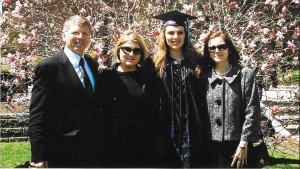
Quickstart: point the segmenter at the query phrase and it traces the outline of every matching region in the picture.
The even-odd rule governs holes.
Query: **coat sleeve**
[[[51,105],[51,98],[49,88],[50,90],[50,84],[53,83],[50,79],[51,73],[46,71],[40,64],[36,68],[35,73],[34,82],[33,80],[34,86],[32,92],[30,107],[29,123],[28,130],[31,145],[32,161],[33,162],[47,161],[47,143],[48,139],[47,122],[46,118],[48,111],[48,109]]]
[[[243,97],[243,106],[245,111],[244,114],[245,118],[244,120],[241,138],[241,140],[253,142],[256,142],[259,138],[260,108],[260,102],[257,85],[256,86],[255,74],[252,70],[248,68],[244,68],[242,71],[242,78],[241,78]]]

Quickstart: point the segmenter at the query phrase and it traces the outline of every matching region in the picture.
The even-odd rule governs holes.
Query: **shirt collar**
[[[234,81],[239,74],[240,73],[240,69],[238,67],[234,66],[233,66],[232,70],[227,74],[228,75],[223,78],[230,84]],[[212,69],[209,74],[208,79],[208,80],[210,84],[214,83],[218,78],[219,80],[219,76],[215,73],[213,69]]]
[[[79,62],[81,57],[84,58],[84,54],[81,56],[80,56],[72,51],[67,47],[65,47],[64,50],[65,53],[68,58],[72,64],[74,66],[79,65]]]

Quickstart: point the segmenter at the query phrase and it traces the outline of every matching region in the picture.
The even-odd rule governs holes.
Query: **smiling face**
[[[63,32],[63,39],[65,42],[65,46],[75,53],[81,56],[89,45],[91,40],[91,32],[89,26],[81,26],[73,24],[73,25],[70,26],[68,30]]]
[[[227,64],[229,63],[228,56],[229,56],[228,52],[228,48],[224,40],[220,37],[216,37],[211,39],[210,38],[208,45],[209,50],[210,54],[210,58],[217,64]]]
[[[177,50],[181,49],[184,44],[185,36],[185,31],[183,26],[167,26],[165,32],[166,42],[170,49]]]
[[[124,71],[128,70],[131,71],[136,69],[136,66],[139,62],[141,57],[141,53],[142,51],[139,45],[136,43],[132,41],[127,41],[119,47],[119,58],[121,63],[120,65]]]

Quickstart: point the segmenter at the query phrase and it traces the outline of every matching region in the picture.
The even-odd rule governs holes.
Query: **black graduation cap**
[[[176,10],[162,14],[152,17],[163,21],[165,21],[164,27],[171,26],[181,26],[185,27],[186,31],[186,39],[188,46],[190,45],[189,36],[190,38],[189,24],[189,20],[196,19],[198,18],[194,16],[193,16],[183,13],[180,12]]]
[[[193,16],[183,13],[180,12],[176,10],[162,14],[152,17],[163,21],[165,21],[164,27],[171,26],[186,26],[185,22],[194,19],[198,18],[194,16]]]

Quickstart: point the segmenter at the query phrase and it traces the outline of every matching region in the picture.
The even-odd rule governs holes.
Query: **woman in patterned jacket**
[[[258,141],[259,129],[260,105],[258,91],[255,79],[255,75],[253,71],[247,67],[242,67],[239,63],[240,56],[234,46],[227,33],[219,31],[209,35],[205,43],[204,50],[204,57],[208,63],[208,69],[207,74],[208,78],[207,95],[208,112],[210,119],[211,132],[210,159],[211,167],[218,167],[223,168],[232,167],[236,164],[238,168],[247,166],[247,150],[253,145],[247,143]]]

